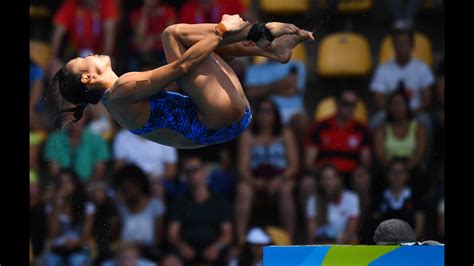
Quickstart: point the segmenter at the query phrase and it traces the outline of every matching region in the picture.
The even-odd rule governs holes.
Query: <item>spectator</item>
[[[99,136],[91,132],[87,129],[84,129],[85,120],[84,118],[72,124],[65,130],[56,132],[50,134],[46,141],[43,155],[46,162],[48,162],[48,169],[50,176],[56,176],[62,170],[69,169],[75,172],[79,177],[82,182],[97,181],[103,178],[105,171],[105,162],[108,161],[110,156],[107,143]]]
[[[220,148],[219,151],[219,159],[217,167],[212,170],[209,179],[209,188],[214,192],[220,194],[227,200],[230,202],[233,201],[234,196],[235,184],[237,179],[234,164],[234,159],[232,158],[231,151],[227,148]]]
[[[246,18],[245,14],[247,11],[241,1],[242,0],[189,0],[181,7],[180,18],[180,22],[183,23],[193,24],[202,23],[219,23],[221,18],[225,14],[238,14],[245,18]]]
[[[431,92],[430,88],[434,82],[434,78],[428,66],[421,61],[412,57],[412,51],[414,47],[414,32],[411,30],[394,30],[392,33],[393,44],[395,52],[395,59],[378,66],[370,84],[370,89],[373,93],[376,107],[378,111],[373,117],[370,122],[372,128],[376,128],[382,124],[387,114],[383,111],[387,109],[386,98],[401,86],[405,87],[409,98],[409,107],[419,121],[429,130],[430,128],[430,119],[427,113],[431,100]]]
[[[36,131],[37,132],[30,131],[29,140],[29,160],[30,174],[37,175],[39,170],[40,170],[40,153],[43,142],[46,136],[44,133]]]
[[[424,230],[425,216],[423,211],[424,205],[419,195],[415,192],[407,185],[409,179],[408,162],[404,159],[394,158],[387,167],[387,173],[386,175],[388,186],[377,198],[374,202],[375,204],[373,215],[376,221],[381,221],[394,218],[404,220],[414,228],[415,235],[416,239],[421,239]]]
[[[116,258],[108,260],[101,264],[101,266],[156,266],[157,264],[140,256],[140,250],[135,244],[129,243],[122,243],[117,252]]]
[[[398,28],[408,27],[412,27],[414,23],[415,17],[418,12],[422,7],[425,1],[422,0],[391,0],[387,1],[394,20],[394,26]]]
[[[49,72],[52,73],[62,65],[60,62],[60,50],[63,37],[67,35],[76,55],[79,56],[86,56],[91,53],[98,53],[112,55],[114,51],[114,48],[117,22],[119,18],[119,8],[116,0],[65,0],[54,15],[54,29],[52,35],[51,47],[52,53],[52,60],[49,64]]]
[[[416,242],[416,237],[414,232],[410,225],[406,222],[402,220],[398,219],[390,219],[382,222],[378,225],[374,233],[373,239],[376,245],[396,245],[406,243],[412,243]]]
[[[176,148],[166,146],[153,142],[147,140],[139,136],[132,134],[128,130],[122,129],[117,134],[113,143],[114,161],[114,168],[116,171],[128,163],[134,164],[147,174],[149,179],[155,181],[156,186],[159,186],[161,191],[157,195],[162,201],[165,198],[161,182],[172,182],[175,178],[177,174],[177,152]]]
[[[320,122],[316,122],[311,125],[306,136],[305,166],[308,172],[316,172],[321,165],[328,164],[334,165],[343,176],[346,187],[351,187],[351,182],[352,174],[357,168],[362,167],[369,169],[371,162],[371,153],[370,149],[371,143],[371,137],[367,127],[354,119],[353,116],[358,97],[354,91],[346,89],[340,92],[337,99],[337,111],[334,116]]]
[[[246,94],[252,102],[260,98],[270,97],[276,104],[281,115],[283,124],[287,125],[296,120],[307,119],[305,112],[303,100],[303,96],[305,92],[306,72],[305,65],[297,61],[291,61],[286,64],[282,64],[274,60],[268,59],[263,63],[251,65],[246,69],[244,84]]]
[[[39,257],[41,252],[44,248],[45,240],[47,236],[46,233],[47,225],[46,221],[45,206],[41,196],[42,191],[39,184],[39,179],[37,175],[30,172],[30,177],[29,186],[30,190],[29,195],[30,209],[29,207],[30,223],[29,231],[30,233],[30,238],[32,246],[32,250],[34,258]]]
[[[44,76],[43,70],[36,64],[30,59],[30,75],[29,79],[30,93],[29,111],[30,115],[30,130],[38,130],[44,128],[42,122],[40,115],[44,111],[45,107],[45,103],[42,97],[42,83]]]
[[[150,183],[144,172],[134,165],[126,165],[115,174],[114,178],[117,184],[119,191],[117,206],[118,211],[121,218],[121,240],[135,243],[144,257],[155,261],[160,257],[159,245],[162,239],[163,221],[165,210],[165,206],[160,200],[151,197],[150,188]]]
[[[231,260],[228,266],[263,266],[263,246],[272,244],[271,238],[262,228],[256,227],[253,228],[247,233],[245,245],[239,257]]]
[[[372,185],[371,187],[372,180],[370,172],[364,168],[360,168],[353,172],[352,182],[352,186],[357,194],[359,198],[360,206],[360,216],[359,223],[364,224],[369,216],[370,206],[373,199],[372,194]]]
[[[97,245],[98,255],[95,261],[95,265],[99,265],[103,260],[111,256],[111,252],[109,248],[110,243],[118,238],[119,230],[119,219],[117,210],[113,201],[107,195],[107,184],[104,182],[99,181],[99,182],[92,183],[87,187],[88,197],[96,207],[96,211],[92,233]]]
[[[184,266],[184,264],[180,257],[172,253],[168,253],[170,254],[165,255],[161,260],[160,266]]]
[[[239,172],[242,181],[238,184],[235,205],[236,229],[239,239],[239,243],[243,243],[243,241],[250,216],[252,204],[255,195],[259,195],[278,198],[281,218],[285,228],[292,237],[295,232],[295,209],[293,195],[294,181],[298,172],[299,164],[295,138],[291,131],[282,124],[279,112],[276,105],[270,99],[264,98],[256,105],[255,118],[249,130],[243,133],[239,140],[239,149],[238,153],[239,161]]]
[[[319,191],[315,194],[309,197],[306,212],[306,221],[307,227],[308,243],[322,243],[353,244],[357,243],[357,232],[359,224],[359,218],[360,214],[359,201],[357,194],[344,189],[342,177],[338,172],[337,168],[331,165],[325,165],[320,168],[319,183]]]
[[[86,264],[91,262],[91,257],[89,249],[90,242],[92,238],[92,230],[96,208],[93,203],[86,201],[86,197],[83,186],[77,176],[71,172],[61,172],[57,179],[58,185],[55,194],[55,200],[51,202],[46,206],[46,210],[48,223],[48,243],[44,257],[44,262],[46,266],[58,266],[62,265],[77,266]]]
[[[392,94],[388,100],[387,105],[387,122],[376,130],[374,143],[375,147],[375,152],[378,162],[385,166],[387,166],[391,159],[395,157],[401,157],[408,158],[408,168],[411,170],[419,168],[424,157],[427,144],[427,138],[425,128],[418,122],[412,118],[412,113],[409,108],[409,99],[403,89],[399,89]]]
[[[130,21],[133,33],[131,46],[132,58],[131,71],[134,71],[138,69],[138,62],[140,59],[147,58],[152,59],[155,63],[155,67],[166,64],[166,60],[161,42],[161,34],[167,26],[171,25],[176,23],[176,14],[175,9],[167,4],[162,0],[144,0],[143,5],[133,10],[130,15]]]
[[[444,223],[445,218],[444,209],[444,198],[439,202],[437,210],[438,220],[438,225],[437,230],[438,238],[439,236],[441,242],[444,242],[444,227],[445,221]]]
[[[190,192],[175,201],[170,209],[168,232],[167,231],[168,240],[174,250],[176,250],[185,261],[194,265],[200,263],[223,263],[224,255],[232,240],[232,227],[229,207],[227,202],[223,198],[209,190],[207,184],[208,170],[199,157],[195,156],[191,156],[183,160],[183,169],[186,174],[187,180],[190,187]]]
[[[444,58],[438,66],[436,73],[436,77],[435,96],[435,105],[444,105],[444,60]]]

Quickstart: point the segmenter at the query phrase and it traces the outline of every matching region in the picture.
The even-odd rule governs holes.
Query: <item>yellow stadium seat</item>
[[[310,0],[260,0],[260,7],[263,12],[268,13],[291,14],[308,12],[310,10],[311,2]]]
[[[50,59],[51,55],[51,50],[49,44],[41,41],[32,40],[31,42],[30,40],[30,59],[40,67],[44,69],[45,69]]]
[[[38,145],[42,143],[46,138],[48,134],[47,133],[46,131],[42,130],[37,130],[33,131],[30,131],[30,145]]]
[[[412,53],[413,57],[425,62],[428,66],[432,66],[433,61],[432,56],[432,48],[431,43],[429,39],[425,34],[419,32],[415,32],[415,46]],[[382,64],[394,58],[394,50],[393,46],[392,37],[389,35],[383,39],[380,50],[379,57],[379,63]]]
[[[329,77],[349,77],[364,76],[370,73],[372,63],[369,44],[366,38],[359,34],[347,32],[331,34],[323,39],[320,44],[316,67],[317,67],[316,71],[320,76]]]
[[[337,7],[337,10],[342,13],[351,13],[364,12],[369,11],[373,4],[373,0],[339,0]]]
[[[267,233],[271,238],[274,245],[291,245],[292,243],[291,238],[288,233],[288,232],[284,230],[281,228],[274,226],[267,226],[265,231],[267,232]]]
[[[29,14],[30,18],[46,18],[51,16],[51,10],[44,6],[30,5],[29,8]]]
[[[305,47],[303,43],[302,43],[298,45],[293,49],[293,51],[292,56],[290,60],[295,61],[299,61],[303,63],[304,64],[306,64],[307,57],[306,55],[306,51]],[[254,56],[254,62],[255,64],[259,64],[264,63],[267,59],[266,57],[260,56]]]
[[[364,12],[368,11],[372,8],[373,4],[373,0],[339,0],[337,4],[337,11],[343,13],[351,13]],[[319,0],[320,6],[323,10],[324,9],[328,8],[328,4],[327,0]]]
[[[30,238],[29,245],[29,260],[30,264],[32,263],[34,259],[33,251],[32,242]]]
[[[335,115],[337,107],[335,97],[329,96],[320,101],[320,102],[315,109],[314,117],[315,121],[320,121]],[[356,104],[356,108],[354,114],[354,119],[364,124],[367,124],[367,109],[365,103],[360,98]]]

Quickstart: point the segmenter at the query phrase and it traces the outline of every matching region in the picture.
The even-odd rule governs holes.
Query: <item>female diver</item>
[[[300,42],[307,40],[314,40],[312,33],[300,29],[293,25],[277,22],[250,24],[237,15],[224,15],[219,24],[176,24],[168,27],[162,34],[163,47],[168,64],[150,71],[126,73],[119,77],[112,71],[110,58],[105,55],[91,55],[84,58],[79,57],[71,60],[54,75],[48,87],[47,101],[59,108],[58,98],[76,106],[63,110],[59,113],[72,112],[75,121],[81,119],[85,107],[89,104],[96,104],[101,101],[114,119],[124,128],[147,139],[161,144],[184,149],[196,148],[228,141],[236,137],[246,130],[252,117],[248,102],[236,74],[223,58],[243,56],[264,56],[285,63],[289,61],[292,49]],[[185,95],[165,90],[175,80]],[[51,89],[57,81],[59,90]]]

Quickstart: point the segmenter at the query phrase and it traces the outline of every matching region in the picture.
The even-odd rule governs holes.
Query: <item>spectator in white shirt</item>
[[[117,205],[117,209],[121,219],[121,240],[136,243],[143,257],[153,260],[156,260],[159,256],[160,252],[158,247],[162,238],[163,226],[165,210],[165,205],[158,199],[151,197],[150,184],[145,174],[137,166],[129,164],[125,166],[117,172],[114,177],[119,191]]]
[[[306,207],[306,216],[308,243],[333,244],[352,244],[357,243],[357,233],[360,213],[359,200],[357,194],[344,189],[342,177],[334,166],[330,165],[321,166],[318,185],[319,189],[317,194],[309,197]]]
[[[371,127],[375,128],[381,125],[385,119],[386,99],[391,93],[401,86],[404,86],[410,99],[410,107],[420,122],[430,131],[431,127],[431,121],[429,116],[426,112],[431,102],[431,92],[430,87],[434,84],[435,80],[430,68],[420,60],[413,58],[411,54],[414,47],[414,34],[413,30],[405,29],[397,29],[392,32],[393,45],[395,52],[395,59],[378,66],[370,85],[370,89],[374,95],[377,112],[370,121]]]

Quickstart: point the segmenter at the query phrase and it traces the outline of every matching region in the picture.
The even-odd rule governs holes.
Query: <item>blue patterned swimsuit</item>
[[[189,97],[182,94],[163,90],[149,98],[150,114],[149,119],[141,129],[130,130],[131,133],[140,135],[152,132],[156,130],[165,128],[170,129],[189,139],[197,144],[210,145],[226,142],[235,138],[245,131],[251,122],[252,116],[250,108],[246,108],[245,113],[239,121],[237,121],[226,127],[218,129],[209,129],[198,119],[196,106]],[[102,101],[107,109],[105,93]]]

